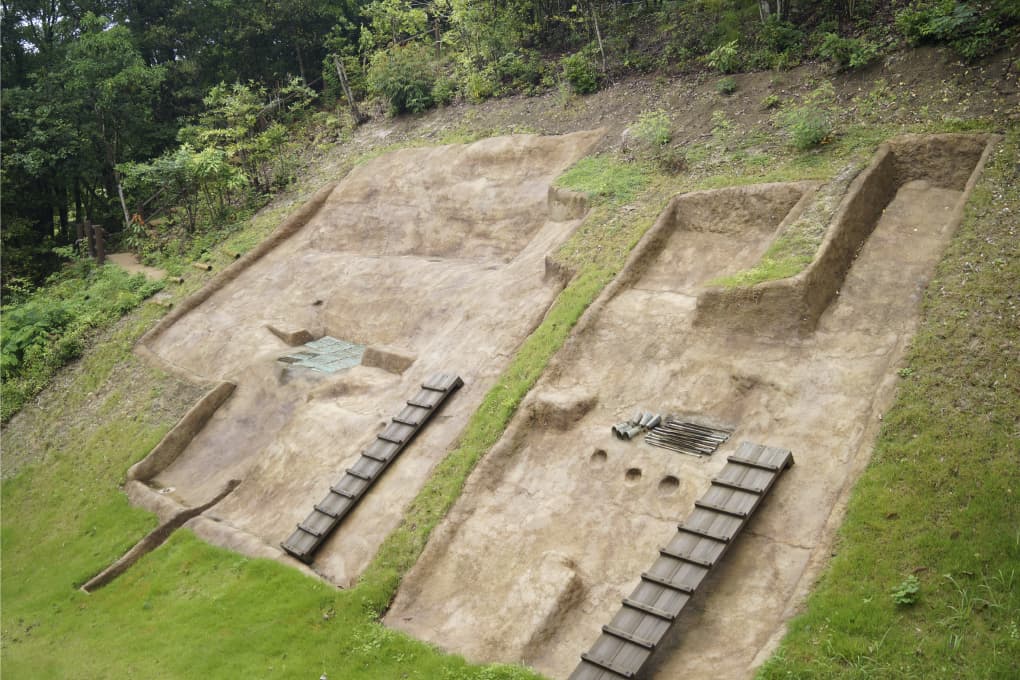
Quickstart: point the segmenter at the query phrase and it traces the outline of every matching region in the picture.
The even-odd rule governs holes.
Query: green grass
[[[583,158],[557,179],[557,185],[567,189],[584,193],[599,200],[617,204],[623,204],[632,201],[642,189],[646,187],[655,173],[651,166],[645,163],[624,161],[611,154],[597,154]]]
[[[968,205],[965,220],[944,258],[925,298],[923,320],[900,374],[902,380],[894,407],[886,414],[872,462],[854,489],[833,561],[776,654],[759,673],[761,678],[1014,678],[1020,676],[1020,376],[1020,344],[1020,256],[1015,215],[1020,211],[1020,174],[1014,162],[1020,152],[1020,130],[1014,129],[992,160]],[[921,582],[916,604],[896,605],[892,592],[911,575]]]

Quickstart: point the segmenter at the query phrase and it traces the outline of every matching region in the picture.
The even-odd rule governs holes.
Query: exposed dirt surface
[[[399,151],[355,168],[302,229],[152,341],[151,349],[165,360],[198,376],[235,381],[238,389],[175,462],[153,480],[186,507],[207,502],[230,478],[243,480],[237,489],[205,516],[252,535],[276,547],[308,513],[426,377],[437,372],[456,372],[466,384],[428,426],[319,551],[313,568],[336,585],[349,586],[401,518],[403,510],[450,447],[522,339],[539,321],[566,281],[546,274],[545,258],[575,229],[580,219],[550,220],[547,202],[549,183],[600,140],[600,131],[556,137],[520,136],[488,139],[474,144]],[[394,347],[414,361],[403,372],[362,365],[342,373],[326,374],[282,365],[276,358],[293,350],[266,326],[287,330],[306,329],[315,337],[327,335],[367,345]],[[251,543],[250,536],[226,543],[240,550]]]
[[[878,219],[836,297],[810,336],[770,337],[752,332],[721,332],[691,327],[698,294],[706,281],[752,263],[786,215],[813,186],[782,184],[699,192],[677,198],[635,252],[627,268],[588,313],[500,441],[474,472],[464,493],[403,582],[386,623],[475,660],[524,662],[553,677],[566,677],[655,556],[742,440],[792,449],[796,461],[676,625],[674,640],[651,659],[652,676],[741,678],[762,661],[829,550],[834,513],[867,460],[880,417],[892,399],[896,365],[917,324],[920,295],[958,221],[964,197],[963,182],[945,182],[944,160],[915,166]],[[676,413],[710,424],[736,428],[733,437],[711,458],[687,457],[637,441],[623,442],[612,437],[610,427],[639,410]]]
[[[136,274],[141,273],[151,280],[160,280],[166,277],[166,273],[164,270],[144,265],[138,259],[136,254],[129,252],[107,254],[108,262],[116,265],[132,274]]]

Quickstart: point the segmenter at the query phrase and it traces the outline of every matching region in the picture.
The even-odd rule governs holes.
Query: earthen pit
[[[313,568],[333,583],[347,587],[360,572],[449,447],[526,333],[538,323],[565,280],[547,275],[546,258],[579,223],[575,196],[566,208],[557,205],[563,195],[548,190],[553,180],[597,143],[600,131],[553,137],[519,136],[488,139],[469,145],[404,150],[356,167],[334,190],[316,195],[312,210],[301,208],[299,221],[289,220],[266,248],[232,268],[145,338],[144,347],[173,369],[204,378],[230,379],[238,387],[182,452],[150,470],[144,481],[175,491],[158,506],[195,507],[212,498],[227,479],[243,480],[234,492],[190,525],[206,539],[262,557],[285,538],[426,376],[439,371],[459,372],[466,384],[440,416],[428,426],[320,550]],[[369,346],[371,361],[334,374],[294,371],[275,359],[293,348],[265,327],[303,330],[314,337],[332,336]],[[158,502],[139,492],[132,498],[156,507]]]
[[[987,154],[987,137],[959,141],[922,138],[896,140],[880,152],[876,166],[891,147],[900,161],[911,160],[871,224],[834,301],[822,314],[813,333],[757,334],[752,326],[722,333],[692,327],[702,281],[725,273],[737,249],[721,237],[703,244],[713,252],[684,251],[686,232],[699,232],[698,225],[681,226],[686,201],[713,202],[721,214],[734,204],[733,189],[678,197],[634,252],[625,270],[588,312],[499,443],[475,470],[460,500],[434,534],[421,559],[404,580],[385,623],[477,661],[524,662],[553,677],[566,677],[654,556],[742,439],[791,448],[798,460],[706,586],[698,604],[676,624],[674,642],[652,658],[652,676],[746,677],[766,656],[824,560],[844,497],[868,457],[879,417],[892,399],[896,365],[916,326],[919,297],[960,216],[962,206]],[[737,425],[733,436],[711,460],[684,457],[634,441],[624,444],[612,439],[608,427],[638,408],[704,414]],[[595,405],[565,428],[543,426],[534,405],[563,399],[564,394],[590,394]],[[573,578],[559,578],[563,590],[550,593],[551,584],[528,590],[517,577],[555,553],[558,565],[573,565]],[[512,641],[503,636],[505,604],[512,593],[515,608],[548,608],[549,601],[571,603],[543,614],[543,623],[528,633],[522,620]],[[652,483],[624,484],[626,468],[640,466],[649,478],[676,477],[677,493],[663,497]],[[615,452],[599,475],[592,475],[585,452],[594,447]],[[952,147],[982,149],[955,159]],[[712,272],[703,262],[725,263]],[[755,231],[772,234],[774,222]],[[737,257],[755,260],[750,250]]]

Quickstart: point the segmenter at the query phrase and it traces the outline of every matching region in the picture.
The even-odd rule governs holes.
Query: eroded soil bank
[[[942,167],[918,168],[894,193],[813,334],[780,336],[691,326],[704,282],[747,265],[810,187],[774,184],[679,196],[635,251],[627,268],[591,309],[499,443],[474,472],[462,496],[403,583],[385,623],[474,660],[524,662],[553,677],[567,676],[635,583],[737,445],[745,440],[792,449],[797,461],[675,625],[675,636],[651,660],[652,673],[663,676],[745,677],[766,656],[827,552],[846,492],[866,463],[879,419],[892,398],[897,363],[916,327],[920,295],[958,220],[965,195],[963,184],[942,182]],[[694,458],[611,436],[610,427],[639,410],[670,412],[735,429],[733,437],[711,458]]]

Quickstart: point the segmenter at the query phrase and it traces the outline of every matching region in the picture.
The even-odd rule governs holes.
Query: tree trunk
[[[366,118],[357,105],[348,81],[345,69],[341,60],[336,54],[333,58],[335,68],[343,90],[351,108],[351,110],[356,126],[364,122]]]
[[[75,176],[73,186],[73,190],[75,205],[75,218],[76,222],[81,223],[85,218],[82,200],[80,178]],[[79,240],[81,237],[79,234]]]
[[[130,215],[126,204],[122,187],[118,177],[116,182],[118,195],[124,218],[124,230],[127,231],[130,229]]]
[[[304,63],[301,48],[299,43],[296,43],[295,46],[299,69],[299,73],[303,83],[307,84],[307,80],[306,76]]]
[[[65,244],[70,243],[72,238],[69,217],[68,195],[67,194],[66,186],[63,185],[59,187],[58,209],[60,228],[60,241]]]
[[[606,56],[600,31],[597,18],[597,15],[594,3],[591,3],[589,6],[599,49],[601,56],[601,69],[603,74],[607,72]]]
[[[88,244],[88,252],[90,257],[96,257],[96,246],[94,226],[91,222],[87,221],[85,223],[85,228]]]
[[[106,256],[105,238],[106,234],[105,230],[99,226],[93,227],[95,247],[95,257],[98,265],[104,265]]]

